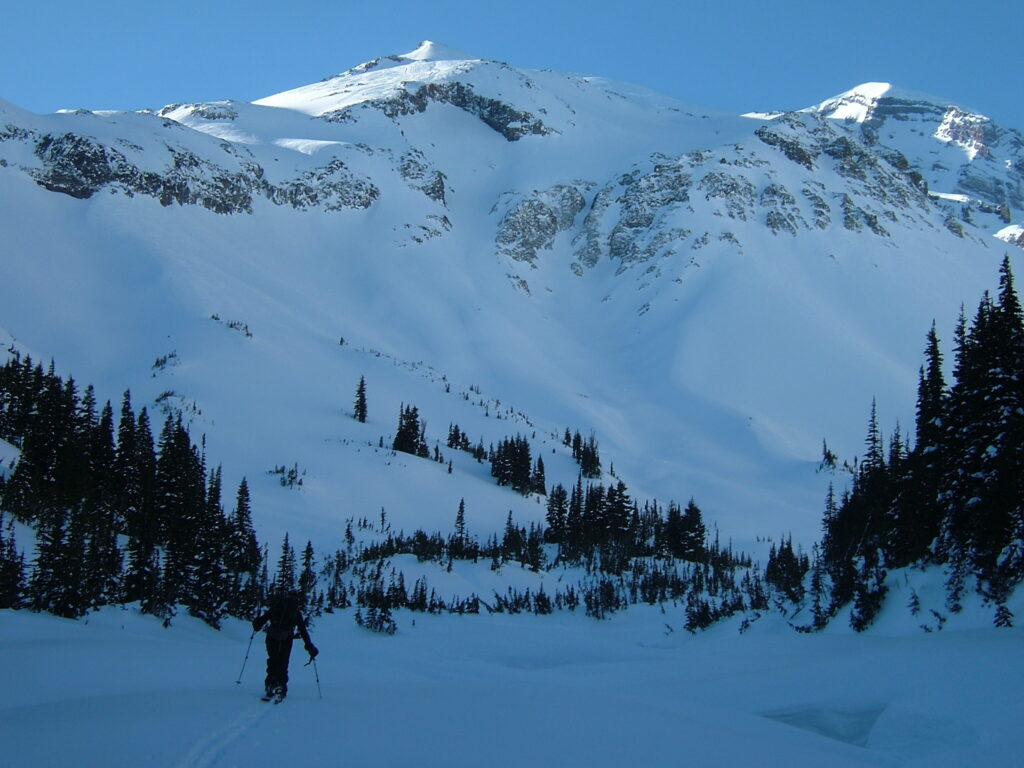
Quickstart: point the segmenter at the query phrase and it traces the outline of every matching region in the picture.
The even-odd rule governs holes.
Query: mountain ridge
[[[259,377],[277,356],[353,383],[368,360],[421,361],[465,390],[474,385],[555,433],[568,426],[592,427],[637,495],[702,500],[730,534],[748,539],[783,528],[815,532],[824,478],[814,475],[822,436],[851,456],[858,449],[860,416],[872,394],[908,423],[918,355],[930,318],[949,318],[990,284],[1012,210],[1016,167],[998,169],[999,152],[970,156],[957,144],[918,134],[907,144],[816,113],[787,113],[769,120],[708,113],[634,87],[475,59],[469,64],[433,46],[382,70],[364,67],[283,94],[320,99],[315,109],[240,102],[170,105],[156,113],[81,113],[7,116],[0,142],[0,188],[10,221],[39,223],[19,227],[1,326],[44,357],[59,356],[76,376],[141,389],[153,401],[167,390],[203,412],[196,424],[245,430],[264,406],[298,392],[326,420],[328,391],[300,375],[277,372],[256,392],[232,404],[214,350],[227,354],[215,316],[246,323],[260,340],[273,328],[274,343],[234,338],[236,367]],[[49,295],[30,253],[43,253],[59,270],[78,275],[79,314],[137,353],[104,369],[89,360],[116,358],[82,328],[65,328],[29,303]],[[372,510],[389,471],[330,478],[329,462],[320,465],[297,507],[330,527],[326,501],[354,482],[360,503]],[[270,467],[283,461],[239,436],[220,436],[241,466]],[[420,384],[388,374],[387,414],[412,399],[428,403]],[[318,444],[345,427],[333,417],[319,426],[303,405],[285,409]],[[151,308],[110,296],[95,270],[112,285],[159,297]],[[441,80],[401,81],[394,73],[405,66],[432,70]],[[150,376],[149,363],[174,349],[182,365]],[[311,457],[313,446],[295,436],[284,453]],[[290,422],[282,415],[259,439],[271,444]],[[412,499],[391,489],[387,506],[412,509]],[[493,411],[477,428],[498,440]],[[933,150],[960,161],[925,165]],[[277,499],[277,490],[256,485],[256,498]],[[435,413],[456,415],[442,397]],[[1015,132],[1004,130],[1001,139],[1012,150]],[[778,524],[754,512],[764,506]],[[333,94],[351,80],[350,94]]]

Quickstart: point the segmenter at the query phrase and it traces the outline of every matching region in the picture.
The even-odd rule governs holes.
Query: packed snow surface
[[[5,692],[0,708],[0,730],[6,767],[29,768],[75,764],[81,768],[275,768],[282,765],[475,766],[604,766],[680,764],[737,768],[770,765],[801,767],[921,766],[927,768],[1017,765],[1024,670],[1019,661],[1021,630],[949,630],[927,634],[796,634],[783,625],[757,623],[741,636],[732,623],[695,637],[680,631],[674,617],[644,608],[602,623],[566,613],[546,617],[398,615],[400,633],[387,638],[357,627],[346,613],[320,618],[311,631],[321,652],[314,671],[298,643],[292,655],[289,696],[279,705],[260,702],[265,654],[258,634],[241,672],[251,631],[245,623],[231,621],[221,633],[185,618],[166,631],[158,621],[130,610],[106,609],[78,623],[27,612],[0,612],[0,680]]]

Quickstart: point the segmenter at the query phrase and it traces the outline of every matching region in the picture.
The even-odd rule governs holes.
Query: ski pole
[[[247,649],[241,670],[237,680],[236,679],[236,684],[239,685],[241,684],[242,675],[246,666],[251,647],[256,631],[254,628],[251,634]]]
[[[238,678],[235,683],[241,685],[241,679],[250,653],[253,640],[257,630],[254,625],[252,633],[251,633],[247,649],[241,670]],[[255,615],[257,618],[260,614],[260,608],[262,607],[263,597],[261,596],[257,604]],[[266,544],[265,546],[265,552],[266,554]],[[264,559],[266,556],[264,553]]]
[[[305,666],[309,666],[310,663],[312,663],[314,670],[318,691],[318,695],[321,700],[323,698],[322,694],[318,672],[315,657],[311,656],[309,662],[307,662]]]

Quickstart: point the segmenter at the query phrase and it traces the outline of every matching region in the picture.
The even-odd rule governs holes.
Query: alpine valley
[[[474,719],[470,699],[505,684],[516,722],[533,723],[528,685],[542,686],[538,722],[576,705],[595,731],[583,755],[593,766],[612,765],[618,727],[650,731],[641,765],[677,748],[644,707],[644,689],[666,720],[702,723],[705,739],[689,732],[697,765],[757,765],[757,742],[796,765],[1006,764],[1013,740],[996,726],[1019,715],[978,702],[1013,699],[1021,675],[1004,677],[1024,599],[1013,580],[999,595],[972,580],[952,605],[948,555],[903,564],[851,557],[851,567],[875,573],[878,605],[836,604],[823,620],[811,599],[824,517],[891,433],[890,462],[910,452],[932,322],[946,379],[953,380],[958,320],[989,293],[1008,311],[1007,275],[1024,273],[1024,135],[956,103],[884,83],[867,83],[799,112],[725,114],[682,103],[628,82],[518,68],[424,41],[414,52],[378,58],[321,81],[257,100],[170,104],[158,110],[31,113],[0,99],[0,335],[9,372],[28,358],[61,387],[94,396],[93,427],[105,401],[146,411],[165,454],[178,427],[229,512],[244,477],[261,563],[241,586],[262,590],[298,575],[290,545],[316,566],[303,586],[328,675],[346,676],[324,636],[362,655],[345,712],[406,673],[419,681],[404,707],[426,735],[452,726],[432,710],[431,684],[462,674],[472,692],[443,688],[440,708],[473,722],[465,756],[446,746],[426,760],[410,740],[391,743],[391,764],[464,765],[497,736]],[[165,604],[133,600],[113,572],[108,598],[90,606],[95,642],[133,654],[148,646],[210,670],[245,644],[245,615],[164,591]],[[0,418],[0,472],[9,562],[22,552],[23,606],[33,606],[33,559],[53,541],[41,511],[27,512],[18,461],[29,456],[25,434]],[[205,707],[231,723],[211,734],[189,719],[190,744],[161,753],[169,765],[262,764],[238,740],[263,718],[289,718],[288,707],[236,714],[233,689]],[[651,542],[642,554],[550,531],[556,487],[602,524]],[[76,666],[73,637],[54,618],[3,610],[24,669],[43,670],[33,643],[64,644],[61,665]],[[199,527],[170,534],[166,518],[153,555],[183,590],[196,589],[203,559],[174,537],[203,538]],[[916,687],[929,653],[959,669],[985,644],[995,660],[974,670],[982,687],[963,700],[935,681]],[[17,765],[45,764],[53,747],[17,737],[59,693],[13,681],[34,704],[10,709]],[[136,686],[85,676],[82,691],[97,684],[100,717],[128,706],[102,697],[171,689],[165,715],[186,686],[151,669]],[[376,733],[387,714],[378,701],[347,728],[353,755],[376,753],[360,733]],[[542,764],[573,764],[568,740],[543,730]],[[127,568],[137,530],[117,512],[113,538]],[[865,656],[902,672],[884,685],[849,655],[866,646]],[[716,693],[660,709],[669,692],[713,681]],[[591,700],[582,671],[614,666],[619,665]],[[446,637],[464,635],[472,675],[452,659]],[[702,676],[720,658],[749,678]],[[614,714],[617,685],[643,718]],[[141,741],[125,751],[124,766],[150,759]],[[92,731],[75,724],[66,739],[91,744]],[[12,373],[0,412],[16,413]],[[509,752],[496,764],[523,765],[526,750]],[[98,744],[77,764],[103,764]],[[809,692],[822,679],[836,683],[831,692]],[[331,730],[327,714],[301,714]]]

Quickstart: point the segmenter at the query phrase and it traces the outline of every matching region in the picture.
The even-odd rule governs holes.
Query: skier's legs
[[[287,637],[282,640],[280,650],[280,665],[278,675],[279,681],[279,686],[283,693],[287,693],[288,679],[288,670],[293,641],[293,637]]]
[[[287,636],[283,637],[275,637],[268,633],[266,638],[267,658],[267,673],[265,681],[266,691],[272,691],[278,687],[286,692],[288,680],[288,668],[292,643],[292,638]]]

